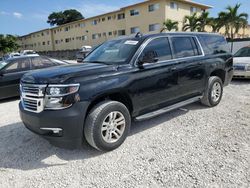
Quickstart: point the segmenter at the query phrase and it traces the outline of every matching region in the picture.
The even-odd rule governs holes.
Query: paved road
[[[133,123],[131,134],[122,146],[113,152],[105,153],[95,151],[85,144],[82,149],[70,151],[52,146],[45,140],[25,129],[20,120],[17,107],[18,103],[17,99],[0,102],[0,187],[26,187],[119,187],[243,187],[250,187],[250,81],[234,81],[225,91],[224,97],[220,105],[214,108],[205,108],[198,103],[187,106],[183,109],[174,111],[148,121]]]

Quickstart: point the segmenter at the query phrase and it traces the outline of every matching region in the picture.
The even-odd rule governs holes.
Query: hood
[[[116,71],[116,65],[109,65],[93,63],[85,63],[81,64],[67,65],[56,67],[48,68],[40,70],[32,71],[31,72],[26,74],[22,77],[21,82],[25,83],[36,84],[60,84],[65,83],[68,79],[80,76],[90,76],[95,75],[99,77],[99,76]]]
[[[250,57],[234,57],[233,59],[233,63],[236,64],[250,64]]]

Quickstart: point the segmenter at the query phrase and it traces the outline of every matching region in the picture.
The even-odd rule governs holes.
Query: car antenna
[[[139,38],[143,36],[144,35],[140,32],[139,32],[134,36],[137,38]]]

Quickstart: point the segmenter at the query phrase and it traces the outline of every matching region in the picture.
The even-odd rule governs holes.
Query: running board
[[[160,115],[165,113],[179,108],[198,101],[202,98],[202,96],[198,96],[198,97],[191,98],[187,100],[177,103],[173,105],[169,106],[163,108],[146,114],[136,117],[135,120],[138,121],[146,120]]]

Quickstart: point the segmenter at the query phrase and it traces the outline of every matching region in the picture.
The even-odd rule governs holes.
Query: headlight
[[[71,84],[67,85],[50,85],[46,88],[45,103],[45,109],[55,110],[60,109],[64,109],[70,107],[74,102],[79,100],[79,96],[77,93],[79,89],[80,85],[81,84]]]

